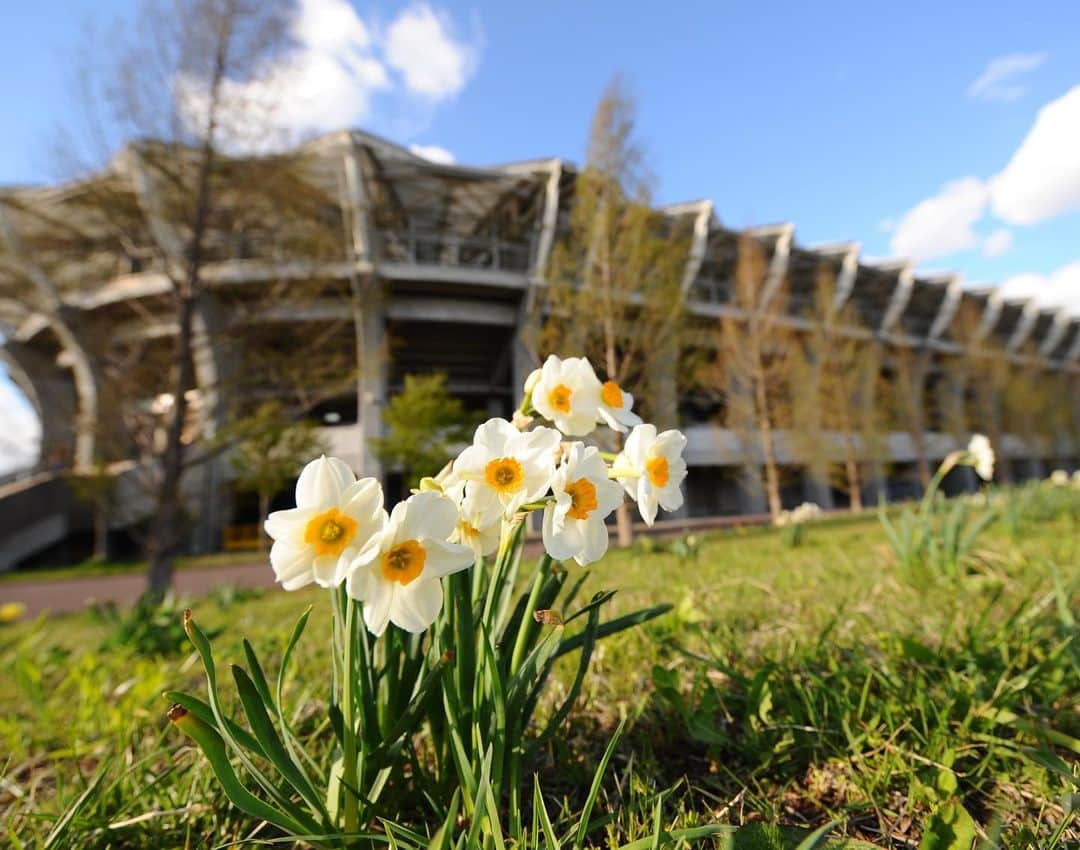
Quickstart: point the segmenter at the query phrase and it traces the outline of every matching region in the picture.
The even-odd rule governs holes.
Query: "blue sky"
[[[960,270],[970,282],[1005,282],[1009,292],[1080,307],[1080,5],[1074,2],[1014,3],[690,3],[352,3],[347,0],[302,0],[301,57],[292,60],[298,82],[287,117],[299,133],[350,124],[475,165],[552,155],[581,160],[590,113],[611,74],[622,71],[638,99],[640,137],[647,149],[660,203],[711,197],[722,222],[737,226],[792,220],[799,243],[858,240],[866,256],[914,255],[922,268]],[[49,181],[57,171],[48,151],[53,128],[71,114],[77,53],[86,21],[104,24],[130,14],[134,1],[38,2],[5,9],[0,51],[0,183]]]

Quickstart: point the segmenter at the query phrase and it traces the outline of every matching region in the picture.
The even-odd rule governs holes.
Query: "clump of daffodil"
[[[328,837],[325,847],[343,846],[379,817],[378,791],[397,767],[415,765],[434,752],[439,792],[457,782],[457,788],[476,787],[479,753],[491,780],[490,799],[507,802],[511,823],[522,824],[520,789],[526,784],[522,766],[535,762],[528,740],[542,741],[563,719],[553,717],[544,733],[524,736],[557,659],[577,652],[579,685],[591,655],[563,636],[561,605],[569,605],[581,583],[562,589],[568,573],[554,562],[572,560],[584,567],[602,558],[610,544],[606,520],[629,494],[650,526],[660,510],[681,507],[686,437],[674,430],[659,433],[633,412],[633,396],[611,380],[601,383],[587,359],[552,357],[527,378],[524,399],[511,421],[494,417],[477,428],[471,444],[387,513],[379,481],[357,477],[343,460],[324,456],[305,465],[296,486],[296,508],[271,513],[264,525],[274,542],[269,558],[276,578],[287,591],[315,584],[331,590],[333,663],[328,714],[337,744],[326,784],[313,782],[296,738],[271,695],[252,646],[244,646],[250,672],[238,665],[232,670],[248,725],[223,718],[209,640],[187,612],[184,627],[206,666],[210,705],[179,695],[168,717],[202,749],[229,799],[241,810],[276,826],[295,840]],[[544,555],[535,565],[530,588],[515,599],[528,513],[541,512]],[[591,436],[599,424],[630,435],[617,457],[570,438]],[[661,613],[657,607],[605,622],[604,633],[613,634]],[[611,595],[599,594],[589,606],[589,629],[597,628],[600,607]],[[281,664],[281,671],[308,618],[300,619]],[[498,719],[498,741],[486,741],[488,721]],[[509,734],[518,736],[513,747],[499,747]],[[428,749],[419,758],[414,741]],[[276,715],[284,737],[273,728]],[[256,744],[258,767],[251,760]]]

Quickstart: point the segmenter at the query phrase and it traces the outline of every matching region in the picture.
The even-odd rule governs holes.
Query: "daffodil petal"
[[[412,496],[406,503],[408,507],[397,530],[398,539],[448,538],[456,526],[459,519],[458,510],[451,500],[436,492],[422,492]]]
[[[343,491],[356,481],[355,475],[345,462],[337,458],[329,457],[324,455],[306,465],[297,482],[296,489],[296,503],[298,508],[312,508],[321,509],[337,505]]]
[[[296,590],[312,582],[313,578],[310,567],[310,554],[306,547],[298,546],[283,540],[278,540],[272,545],[270,553],[270,562],[276,578],[286,591]]]
[[[409,585],[396,589],[390,611],[390,619],[397,626],[412,633],[422,632],[434,622],[443,604],[443,590],[440,580],[418,580]]]
[[[583,547],[575,557],[580,565],[585,566],[602,558],[608,549],[609,541],[609,532],[606,525],[600,521],[593,523],[585,523]]]
[[[434,578],[450,574],[467,568],[473,565],[475,558],[475,553],[469,546],[452,543],[437,539],[425,539],[422,544],[426,552],[426,558],[424,568],[424,575]]]
[[[309,508],[294,508],[270,513],[263,524],[266,532],[273,540],[282,540],[292,538],[302,538],[304,529],[310,519],[317,515],[317,509]]]
[[[377,637],[382,635],[389,623],[397,585],[393,582],[381,581],[376,578],[366,587],[367,593],[363,602],[363,615],[366,626],[371,633]]]

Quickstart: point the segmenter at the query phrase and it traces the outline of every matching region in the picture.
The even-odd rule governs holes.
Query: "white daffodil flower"
[[[570,436],[585,436],[595,429],[598,418],[601,393],[601,384],[588,360],[584,358],[568,358],[564,360],[551,354],[541,368],[539,378],[532,381],[532,405],[539,414],[553,423],[563,433]]]
[[[562,561],[572,558],[583,566],[600,559],[608,549],[609,536],[605,518],[615,510],[623,499],[622,487],[608,477],[608,469],[597,449],[577,442],[571,444],[550,483],[555,502],[546,506],[544,511],[542,536],[545,549],[554,559]]]
[[[375,538],[374,545],[366,548],[351,562],[345,588],[349,596],[363,603],[363,614],[366,626],[376,636],[381,635],[390,622],[411,633],[421,633],[433,623],[443,605],[442,577],[466,568],[474,563],[475,555],[470,547],[448,542],[458,523],[458,513],[453,501],[436,492],[420,492],[395,506],[382,532]]]
[[[1054,469],[1048,479],[1049,483],[1057,487],[1067,486],[1070,482],[1070,477],[1068,471],[1061,469]]]
[[[628,437],[622,452],[617,456],[612,466],[612,473],[636,502],[643,520],[651,526],[660,507],[672,512],[683,505],[683,496],[680,487],[687,474],[687,467],[682,455],[687,439],[679,430],[669,430],[658,434],[655,425],[645,424],[635,427]]]
[[[820,519],[823,515],[821,508],[816,503],[810,502],[803,502],[791,512],[791,520],[795,523],[803,523]]]
[[[989,440],[985,435],[975,434],[971,439],[967,448],[967,452],[978,476],[985,481],[991,481],[994,476],[995,453]]]
[[[274,541],[270,554],[270,561],[276,577],[285,590],[295,590],[312,583],[328,588],[338,586],[344,579],[350,562],[382,531],[385,521],[382,490],[378,480],[371,478],[357,479],[346,463],[337,458],[323,456],[306,465],[297,482],[295,496],[297,508],[272,512],[265,521],[266,532]]]
[[[600,419],[612,429],[624,433],[633,427],[642,424],[642,419],[632,411],[633,401],[633,396],[621,388],[616,382],[609,380],[602,383],[598,411]]]
[[[478,427],[472,444],[455,459],[447,490],[457,482],[464,482],[465,496],[474,500],[474,510],[485,513],[497,505],[505,517],[510,518],[525,504],[546,495],[555,466],[555,454],[562,437],[555,429],[543,427],[524,432],[520,431],[504,419],[492,418]]]
[[[477,559],[492,554],[499,546],[502,522],[502,508],[498,501],[486,499],[475,491],[465,495],[462,489],[458,491],[462,496],[454,501],[458,501],[459,519],[451,541],[469,546],[473,551]]]

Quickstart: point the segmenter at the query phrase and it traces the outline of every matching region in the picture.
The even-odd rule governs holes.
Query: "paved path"
[[[91,604],[111,601],[120,606],[130,606],[141,596],[146,587],[146,576],[141,570],[133,573],[82,578],[51,579],[0,582],[0,603],[21,602],[26,606],[26,616],[33,618],[44,612],[58,614],[84,610]],[[183,596],[204,596],[217,586],[228,585],[247,588],[269,588],[275,586],[274,576],[267,559],[252,555],[250,560],[222,566],[195,568],[177,571],[174,575],[174,589]],[[659,521],[651,530],[638,525],[635,531],[661,537],[672,537],[692,529],[701,530],[768,523],[768,517],[763,515],[744,515],[737,517],[722,517],[694,520],[677,520]],[[540,542],[533,538],[527,545],[527,554],[539,554]]]
[[[56,614],[82,610],[94,603],[112,601],[121,606],[132,605],[146,589],[146,577],[142,571],[126,574],[34,581],[0,582],[0,603],[21,602],[27,607],[26,616],[32,618],[44,612]],[[267,562],[251,562],[218,567],[196,568],[178,571],[174,575],[174,587],[180,595],[203,596],[216,586],[225,585],[248,588],[267,588],[275,585],[272,569]]]

